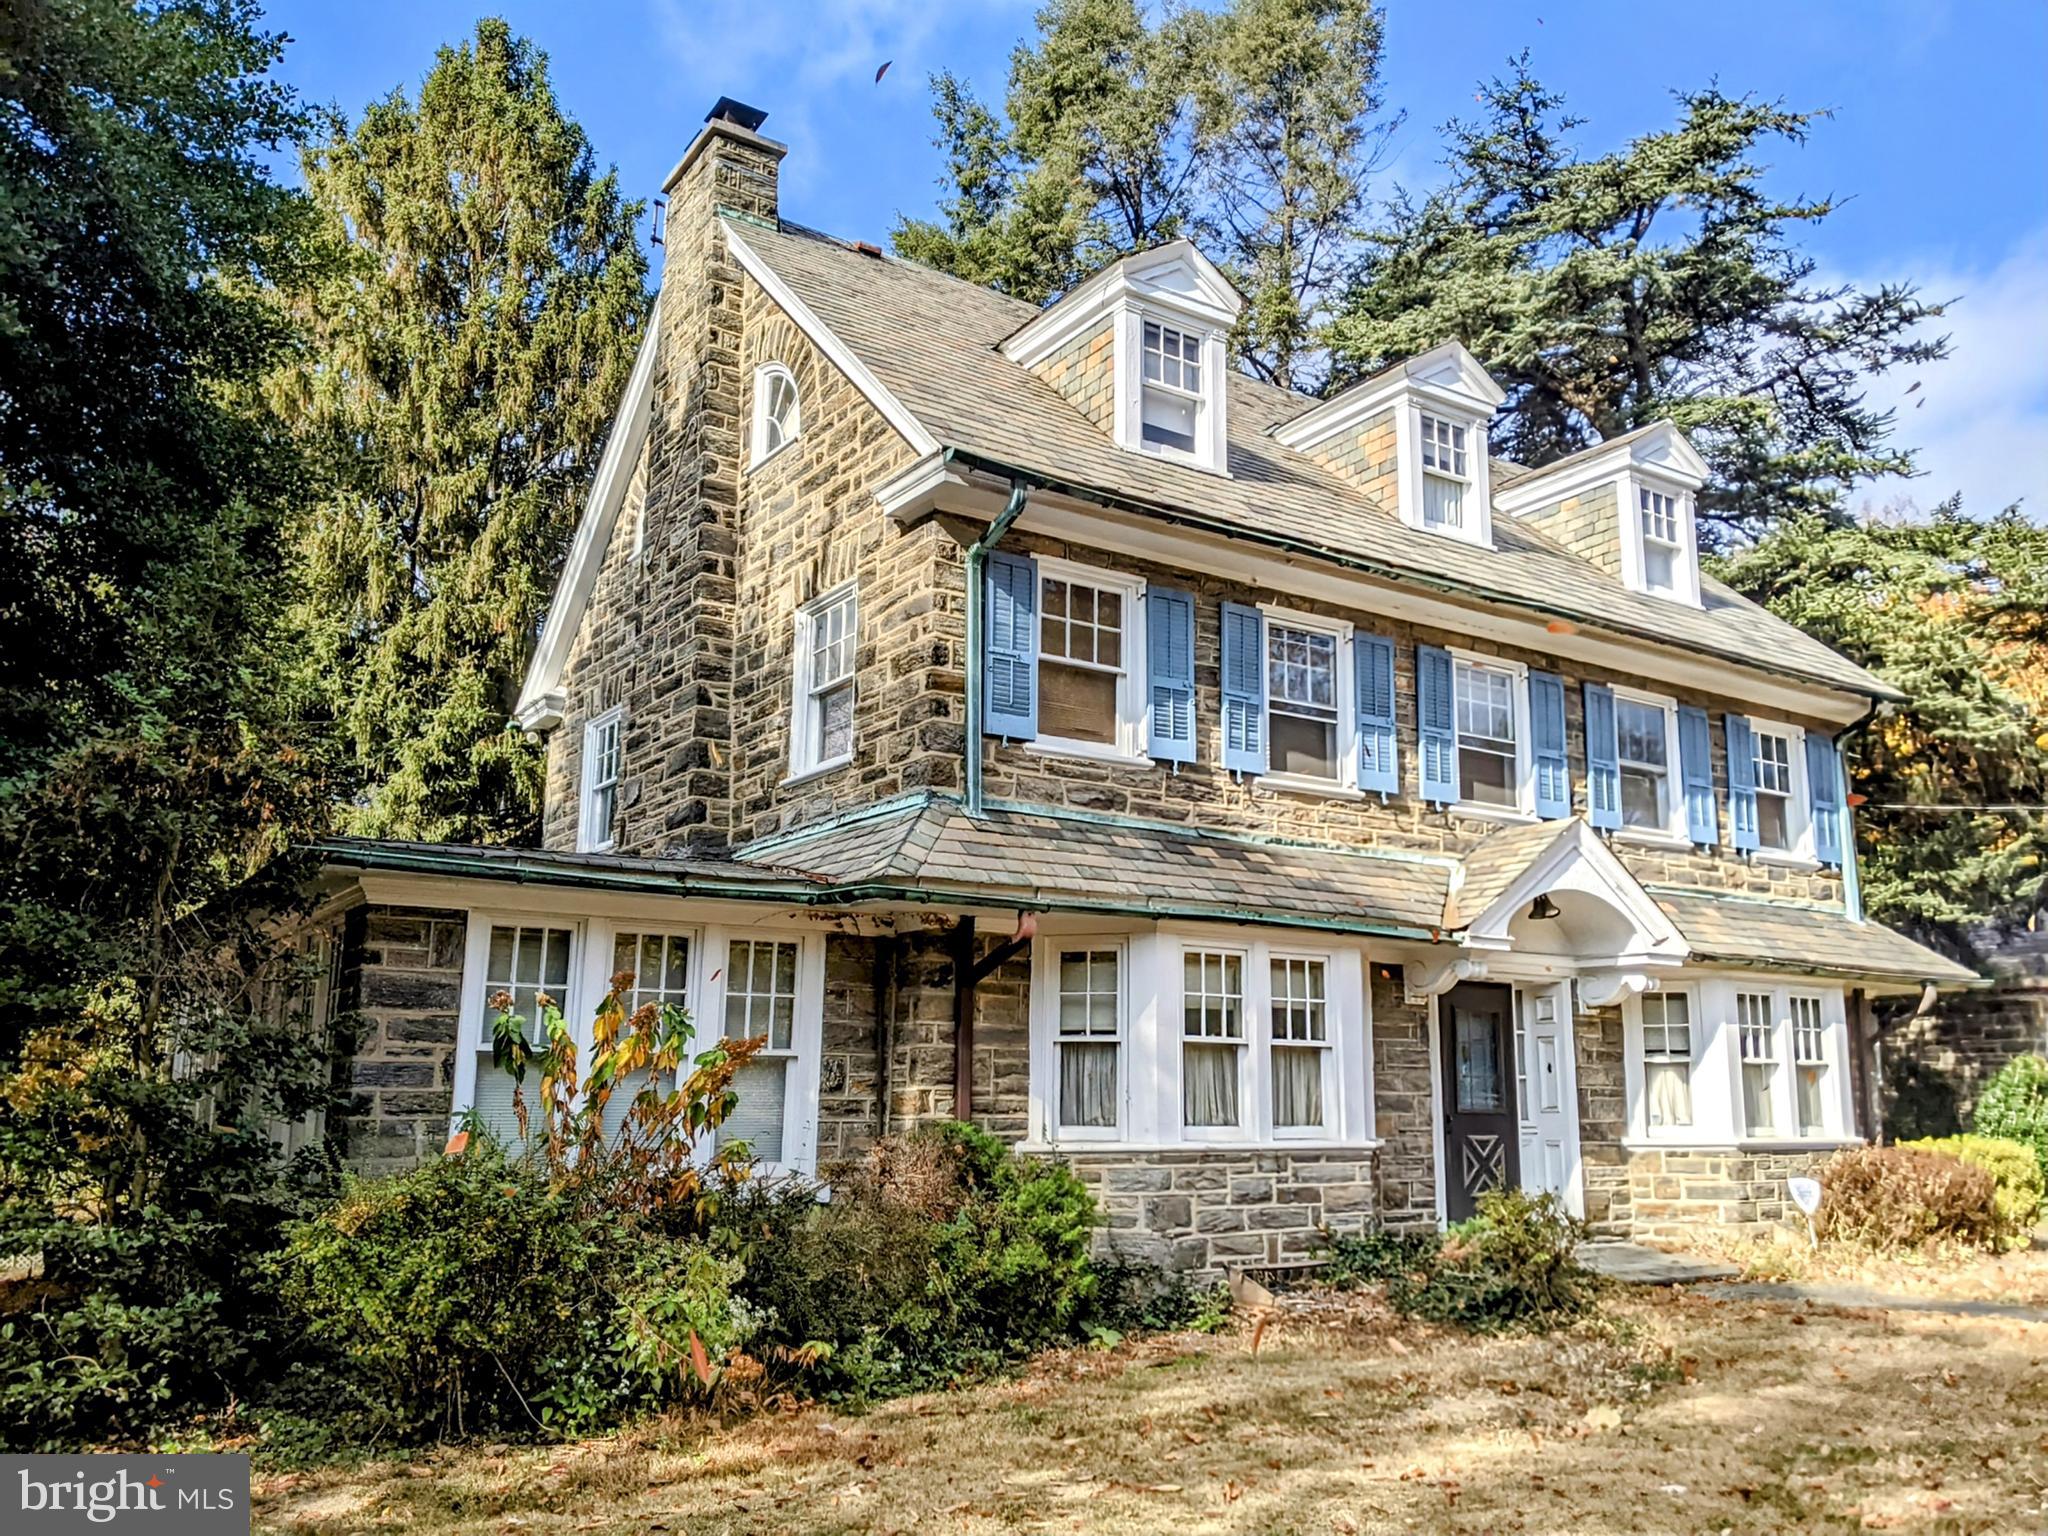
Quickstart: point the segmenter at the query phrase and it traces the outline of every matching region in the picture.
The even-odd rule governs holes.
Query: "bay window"
[[[1770,1134],[1776,1130],[1774,1103],[1776,1095],[1777,1051],[1773,997],[1771,993],[1738,992],[1735,999],[1741,1071],[1743,1129],[1752,1136]]]
[[[1330,1045],[1327,961],[1321,958],[1274,956],[1270,963],[1270,1062],[1272,1081],[1272,1122],[1276,1133],[1321,1129],[1325,1124],[1324,1099],[1325,1057]]]
[[[1827,1120],[1824,1089],[1827,1068],[1826,1035],[1820,997],[1793,994],[1789,999],[1795,1096],[1795,1123],[1800,1136],[1816,1136],[1824,1133]]]
[[[1692,1096],[1692,1027],[1689,996],[1681,991],[1645,994],[1641,1002],[1646,1122],[1652,1132],[1691,1127],[1693,1119]]]
[[[1838,1143],[1854,1134],[1854,1120],[1840,1075],[1849,1050],[1846,1005],[1842,990],[1761,978],[1711,975],[1640,995],[1629,1003],[1626,1070],[1631,1135],[1655,1144],[1720,1148],[1750,1144]]]

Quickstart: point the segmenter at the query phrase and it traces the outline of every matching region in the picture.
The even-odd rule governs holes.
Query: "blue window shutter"
[[[1571,780],[1567,746],[1565,690],[1563,680],[1555,674],[1533,670],[1529,675],[1536,814],[1543,819],[1558,819],[1571,815]]]
[[[1615,830],[1621,827],[1620,786],[1615,712],[1612,690],[1606,685],[1586,683],[1584,693],[1588,794],[1588,822],[1595,828]]]
[[[1843,823],[1839,752],[1832,740],[1809,731],[1804,737],[1811,822],[1813,830],[1815,856],[1823,865],[1838,866],[1843,862]]]
[[[985,570],[986,613],[984,659],[984,728],[987,734],[1021,740],[1036,738],[1037,726],[1038,579],[1035,559],[991,552]]]
[[[1376,791],[1385,796],[1400,792],[1396,716],[1395,654],[1393,641],[1384,637],[1360,633],[1354,637],[1358,711],[1359,766],[1358,783],[1360,790]]]
[[[1223,766],[1230,771],[1258,774],[1267,770],[1265,644],[1263,615],[1255,608],[1228,602],[1221,604],[1221,669]]]
[[[1679,748],[1688,838],[1696,845],[1711,846],[1718,842],[1718,818],[1713,779],[1710,722],[1704,710],[1683,705],[1678,711]]]
[[[1417,646],[1417,708],[1421,794],[1424,799],[1438,805],[1457,801],[1458,789],[1453,661],[1448,651],[1437,647]]]
[[[1147,659],[1150,688],[1149,717],[1149,754],[1156,760],[1192,763],[1195,756],[1194,705],[1194,599],[1185,591],[1154,586],[1147,589]]]
[[[1728,767],[1731,844],[1737,850],[1754,851],[1760,846],[1756,793],[1753,737],[1747,717],[1729,713],[1724,719]]]

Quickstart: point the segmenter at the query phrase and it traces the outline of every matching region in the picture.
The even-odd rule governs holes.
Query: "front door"
[[[1576,1124],[1572,1109],[1574,1087],[1571,1028],[1560,1007],[1562,988],[1549,986],[1517,990],[1516,1097],[1520,1118],[1521,1186],[1530,1193],[1552,1192],[1569,1209],[1578,1209]]]
[[[1440,1016],[1447,1213],[1452,1222],[1474,1215],[1478,1197],[1488,1190],[1518,1183],[1519,1127],[1514,1094],[1512,992],[1507,986],[1462,981],[1445,996]]]

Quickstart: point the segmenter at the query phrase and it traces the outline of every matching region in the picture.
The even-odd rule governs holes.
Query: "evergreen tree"
[[[1365,203],[1366,185],[1387,137],[1401,119],[1385,117],[1378,83],[1383,24],[1371,0],[1238,0],[1211,28],[1200,79],[1198,132],[1205,193],[1198,215],[1204,243],[1248,298],[1240,329],[1240,354],[1254,373],[1284,387],[1315,389],[1323,372],[1316,357],[1331,305],[1350,276],[1357,252],[1356,228]]]
[[[2048,532],[2011,509],[1991,519],[1969,517],[1953,499],[1929,518],[1841,524],[1817,517],[1791,520],[1723,566],[1724,577],[1782,617],[1869,668],[1908,696],[1904,705],[1874,721],[1853,746],[1849,764],[1852,792],[1865,798],[1858,814],[1860,872],[1872,915],[1956,938],[1971,923],[2035,911],[2048,895],[2048,617]]]
[[[317,277],[287,295],[309,338],[303,354],[269,381],[268,397],[317,467],[319,495],[304,517],[305,629],[364,784],[353,827],[368,834],[462,841],[519,840],[536,830],[543,772],[538,750],[507,730],[507,718],[647,317],[646,266],[634,235],[642,205],[621,200],[614,173],[598,174],[586,135],[556,104],[544,56],[497,20],[481,22],[472,45],[441,50],[415,104],[400,91],[373,105],[352,130],[337,119],[303,158],[307,188],[324,221],[328,260]]]
[[[934,77],[934,107],[949,168],[941,222],[901,219],[893,239],[898,253],[1041,304],[1120,257],[1184,234],[1237,280],[1249,298],[1237,350],[1253,371],[1282,383],[1318,382],[1321,330],[1356,252],[1354,224],[1386,125],[1379,121],[1380,16],[1366,0],[1235,0],[1221,11],[1171,10],[1150,21],[1135,0],[1051,0],[1037,15],[1037,35],[1013,51],[1004,117],[979,101],[951,74]]]
[[[301,203],[267,176],[261,160],[301,130],[294,98],[268,75],[281,47],[240,0],[17,0],[0,10],[0,555],[9,573],[0,611],[0,1272],[34,1271],[0,1334],[0,1443],[20,1446],[132,1433],[199,1394],[230,1391],[255,1340],[253,1259],[288,1196],[264,1122],[305,1111],[324,1091],[321,1045],[267,1018],[256,989],[280,964],[272,922],[291,908],[304,867],[289,851],[322,825],[319,738],[296,717],[280,514],[293,471],[248,395],[283,338],[258,289],[297,260]]]
[[[1867,290],[1815,281],[1815,263],[1794,238],[1833,213],[1834,200],[1772,196],[1762,185],[1769,146],[1802,144],[1817,115],[1707,89],[1679,96],[1680,122],[1599,158],[1584,158],[1569,141],[1579,124],[1532,74],[1525,54],[1484,89],[1481,120],[1448,124],[1450,185],[1426,199],[1397,198],[1330,335],[1341,373],[1354,378],[1455,336],[1474,352],[1510,393],[1495,445],[1504,455],[1536,466],[1668,415],[1692,436],[1714,471],[1699,507],[1705,537],[1762,529],[1780,515],[1833,510],[1847,486],[1912,471],[1912,454],[1891,441],[1892,414],[1867,405],[1863,390],[1871,375],[1944,356],[1946,341],[1922,336],[1922,322],[1940,313],[1906,284]]]

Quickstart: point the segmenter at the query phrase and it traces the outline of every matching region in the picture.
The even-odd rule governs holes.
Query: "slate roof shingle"
[[[1746,966],[1951,985],[1974,983],[1977,973],[1876,922],[1854,922],[1844,912],[1668,887],[1649,887],[1650,893],[1683,933],[1696,959]]]
[[[1509,516],[1494,519],[1496,548],[1488,550],[1414,530],[1308,456],[1275,442],[1270,430],[1314,404],[1313,400],[1231,373],[1229,478],[1119,448],[1051,386],[1001,355],[996,345],[1036,312],[1035,307],[913,263],[865,254],[814,231],[728,219],[727,231],[754,252],[938,441],[955,451],[1129,503],[1199,518],[1245,537],[1280,537],[1341,562],[1361,562],[1398,578],[1477,602],[1495,602],[1558,615],[1875,698],[1895,697],[1894,689],[1718,582],[1704,578],[1702,609],[1641,594]],[[1529,472],[1503,465],[1502,484]]]

